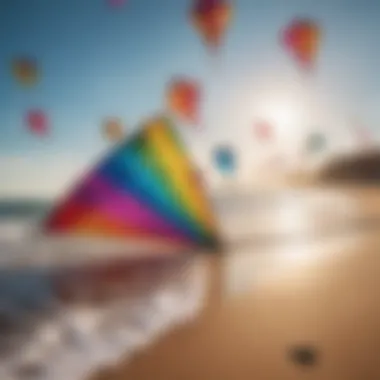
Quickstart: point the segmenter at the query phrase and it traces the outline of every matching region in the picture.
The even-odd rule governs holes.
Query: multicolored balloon
[[[120,119],[116,118],[109,118],[104,121],[103,128],[103,133],[106,138],[111,142],[118,142],[124,139],[125,137],[125,130],[123,126],[123,124]]]
[[[234,152],[232,148],[226,145],[222,145],[224,146],[219,146],[214,149],[213,154],[213,159],[215,164],[217,168],[222,174],[226,175],[230,175],[234,173],[236,169],[237,164],[236,163],[236,157]]]
[[[32,133],[41,136],[48,134],[49,130],[49,123],[48,118],[46,114],[43,110],[37,109],[31,109],[33,110],[29,110],[26,114],[25,121],[28,128]]]
[[[308,19],[295,19],[284,30],[281,37],[282,42],[285,48],[296,61],[299,66],[303,69],[309,71],[313,68],[319,52],[321,37],[321,29],[315,21]]]
[[[169,84],[167,88],[167,105],[170,111],[188,123],[196,125],[199,124],[200,114],[201,89],[199,84],[194,80],[187,78],[174,78]]]
[[[33,85],[37,82],[39,75],[37,63],[34,59],[23,57],[19,58],[13,59],[11,67],[13,75],[17,81],[21,84],[25,86],[29,86]]]
[[[226,0],[194,0],[194,4],[191,10],[191,21],[193,25],[200,34],[205,43],[210,49],[214,50],[218,49],[221,44],[227,29],[231,21],[233,12],[231,4]]]
[[[272,127],[268,122],[264,121],[259,121],[254,124],[254,132],[256,137],[261,140],[267,141],[273,138],[273,131]]]

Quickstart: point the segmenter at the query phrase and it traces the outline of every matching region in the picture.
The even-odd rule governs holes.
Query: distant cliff
[[[373,150],[367,152],[355,153],[341,157],[336,158],[332,160],[320,169],[316,177],[319,182],[350,182],[372,184],[380,184],[380,150]]]

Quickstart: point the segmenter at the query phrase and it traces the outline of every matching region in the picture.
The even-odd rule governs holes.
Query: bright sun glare
[[[282,101],[268,102],[262,105],[260,112],[267,120],[273,124],[273,127],[278,135],[281,137],[289,136],[290,137],[297,133],[301,122],[301,111],[299,105],[290,101]]]

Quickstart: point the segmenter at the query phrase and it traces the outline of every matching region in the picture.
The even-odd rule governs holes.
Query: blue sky
[[[183,74],[196,78],[204,85],[203,121],[202,130],[198,132],[181,125],[184,137],[203,166],[210,167],[208,153],[214,145],[228,141],[240,152],[242,169],[249,172],[263,157],[263,150],[270,152],[279,149],[289,155],[296,155],[299,143],[310,128],[321,128],[331,140],[331,146],[349,145],[352,138],[347,131],[350,120],[359,117],[376,135],[380,116],[380,75],[380,50],[378,46],[380,35],[380,3],[376,0],[235,0],[235,16],[218,62],[211,60],[188,20],[189,0],[129,0],[122,9],[110,9],[104,0],[0,0],[0,176],[0,193],[59,193],[95,156],[103,153],[108,147],[99,131],[103,117],[116,116],[123,118],[130,128],[136,128],[140,120],[161,109],[164,103],[163,95],[166,82],[174,75]],[[307,80],[301,76],[278,42],[278,31],[295,16],[310,16],[319,21],[323,29],[324,37],[317,72],[314,77]],[[35,56],[41,68],[41,81],[34,88],[24,89],[10,76],[9,63],[15,56]],[[51,135],[47,140],[29,134],[23,123],[24,111],[35,106],[47,112],[52,123]],[[272,118],[281,137],[281,144],[263,148],[254,141],[251,124],[255,117]]]

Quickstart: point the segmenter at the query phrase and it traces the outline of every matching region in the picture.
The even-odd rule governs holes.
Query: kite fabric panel
[[[197,175],[197,170],[192,164],[169,119],[160,116],[147,122],[139,132],[117,147],[91,171],[82,179],[73,191],[52,213],[45,222],[45,231],[52,233],[63,233],[72,235],[117,238],[135,241],[141,239],[167,243],[185,248],[215,248],[220,245],[217,233],[216,220]]]

